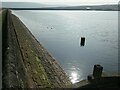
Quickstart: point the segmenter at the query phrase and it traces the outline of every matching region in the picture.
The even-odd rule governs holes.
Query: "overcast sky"
[[[3,1],[6,2],[33,2],[44,3],[49,4],[53,3],[56,4],[54,3],[59,4],[72,4],[70,5],[74,4],[72,5],[79,4],[109,4],[116,3],[117,4],[119,0],[2,0],[3,3]]]

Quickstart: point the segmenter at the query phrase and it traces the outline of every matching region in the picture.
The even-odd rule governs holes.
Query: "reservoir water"
[[[73,84],[84,79],[86,79],[89,74],[92,74],[93,70],[93,66],[96,64],[100,64],[104,67],[104,71],[103,72],[107,75],[119,74],[118,73],[118,12],[116,11],[55,11],[45,10],[47,11],[41,10],[37,11],[31,11],[33,10],[27,11],[24,10],[20,11],[13,11],[13,15],[14,14],[19,17],[37,39],[48,51],[58,62],[65,71],[69,77]],[[85,45],[81,47],[80,43],[81,37],[85,37]]]

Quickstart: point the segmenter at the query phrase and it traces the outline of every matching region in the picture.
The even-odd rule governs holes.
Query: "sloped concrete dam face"
[[[3,53],[4,51],[3,56],[3,78],[3,88],[70,88],[71,83],[65,72],[63,70],[59,65],[58,63],[47,51],[35,38],[27,28],[16,16],[12,15],[10,11],[8,9],[6,19],[4,26],[5,24],[6,28],[5,30],[3,27],[2,31],[3,30],[2,32],[8,32],[6,33],[2,33],[7,35],[5,35],[6,37],[2,40],[7,43],[3,43],[3,48],[4,46]],[[5,41],[3,40],[6,39]]]

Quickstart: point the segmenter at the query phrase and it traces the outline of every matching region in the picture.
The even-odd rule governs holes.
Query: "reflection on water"
[[[71,68],[66,69],[68,70],[64,70],[68,72],[67,73],[72,83],[75,83],[80,81],[84,79],[83,77],[83,73],[81,69],[69,63],[69,65],[72,65]]]
[[[69,76],[72,83],[75,83],[80,81],[80,78],[82,78],[80,74],[81,73],[83,72],[78,73],[80,72],[75,68],[72,68],[70,72],[70,75]]]
[[[88,75],[92,73],[93,66],[96,64],[101,64],[104,68],[104,72],[111,74],[113,73],[117,73],[118,71],[118,24],[118,20],[117,16],[119,14],[115,11],[14,11],[14,12],[24,23],[38,40],[51,54],[59,62],[61,66],[70,77],[71,81],[74,83],[87,78],[87,74]],[[83,47],[80,46],[80,37],[85,37],[85,41],[86,45]]]
[[[76,72],[75,71],[71,72],[70,78],[72,83],[75,83],[80,80],[77,79],[79,79],[78,75],[80,75]]]

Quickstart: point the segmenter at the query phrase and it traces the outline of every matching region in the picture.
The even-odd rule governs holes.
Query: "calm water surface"
[[[17,15],[30,30],[33,34],[39,41],[52,55],[58,61],[61,66],[69,76],[71,81],[74,83],[87,78],[87,75],[92,74],[94,64],[101,64],[104,68],[104,73],[110,75],[118,73],[118,12],[116,11],[13,11],[14,14]],[[85,46],[81,47],[80,44],[80,38],[82,37],[86,37]]]

